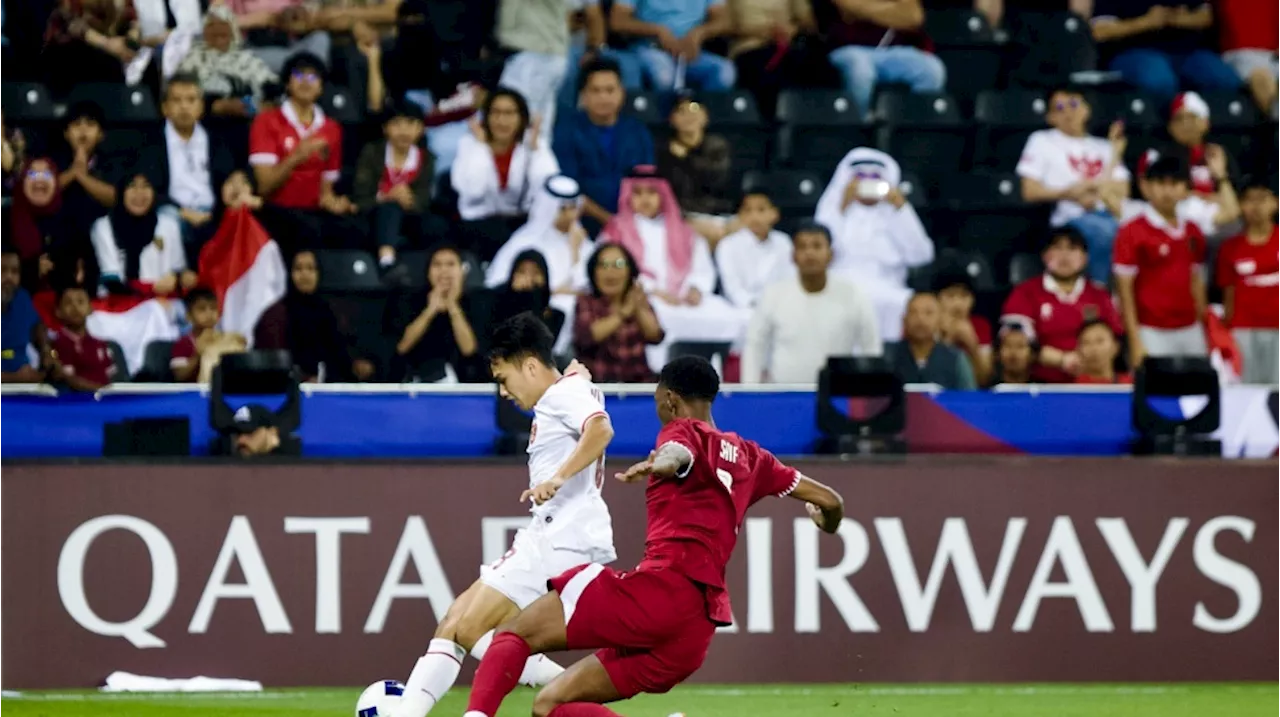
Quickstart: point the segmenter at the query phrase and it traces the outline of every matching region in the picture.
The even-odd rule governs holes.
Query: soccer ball
[[[389,717],[400,702],[404,689],[404,685],[396,680],[382,680],[371,685],[360,695],[355,712],[355,717]]]

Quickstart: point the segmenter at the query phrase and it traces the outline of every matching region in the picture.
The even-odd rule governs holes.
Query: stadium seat
[[[957,211],[980,211],[989,209],[1022,208],[1025,204],[1021,196],[1021,180],[1017,175],[1010,172],[1003,173],[973,172],[954,175],[945,179],[942,184],[940,196],[948,208]]]
[[[777,115],[778,121],[785,124],[810,127],[815,126],[839,126],[844,127],[863,124],[858,109],[851,93],[835,90],[788,90],[781,93],[778,100]]]
[[[107,341],[108,347],[111,354],[115,371],[111,381],[114,383],[130,382],[131,378],[130,374],[122,347],[116,341]]]
[[[1166,108],[1162,108],[1153,98],[1138,93],[1124,92],[1086,93],[1092,109],[1090,132],[1104,137],[1113,121],[1120,120],[1125,123],[1126,132],[1131,138],[1135,136],[1155,133],[1166,124]]]
[[[1003,170],[1012,170],[1016,165],[1028,136],[1034,131],[1047,128],[1045,117],[1047,102],[1044,92],[1036,90],[1016,89],[1000,92],[991,91],[980,93],[975,102],[974,114],[977,127],[972,165]]]
[[[146,346],[144,354],[144,362],[136,379],[141,381],[160,382],[172,382],[174,379],[170,363],[172,355],[172,348],[175,342],[171,341],[153,341]]]
[[[348,89],[341,87],[326,86],[320,101],[320,105],[325,114],[329,117],[343,125],[357,125],[364,121],[364,110]]]
[[[861,146],[872,145],[872,138],[865,127],[850,126],[842,127],[823,127],[792,125],[784,125],[778,129],[773,146],[773,161],[770,166],[774,168],[791,168],[816,172],[828,177],[842,158],[851,150]]]
[[[924,28],[930,39],[938,46],[969,46],[992,45],[996,42],[993,31],[985,15],[972,9],[931,9],[926,13]]]
[[[1002,50],[996,46],[949,47],[941,46],[936,49],[936,54],[948,69],[946,91],[967,102],[982,92],[991,90],[998,86],[1003,60]]]
[[[754,97],[750,92],[742,90],[733,90],[726,92],[709,92],[696,94],[696,100],[703,105],[708,114],[710,127],[717,131],[721,131],[728,127],[759,127],[763,122]]]
[[[12,124],[22,124],[34,122],[50,122],[56,119],[55,107],[46,88],[38,83],[5,81],[0,87],[0,102],[3,106],[6,120]]]
[[[967,129],[955,100],[946,94],[890,93],[881,95],[877,103],[877,116],[885,123],[878,131],[877,146],[895,158],[903,168],[916,173],[928,182],[959,171],[966,154],[968,143]]]
[[[1012,30],[1012,50],[1008,57],[1010,63],[1008,77],[1011,84],[1034,87],[1053,87],[1067,82],[1074,73],[1095,71],[1097,66],[1097,53],[1088,21],[1070,12],[1019,12],[1012,18],[1017,24]]]
[[[320,271],[320,289],[327,291],[380,291],[385,288],[380,279],[376,259],[368,252],[356,250],[323,250],[316,253]]]
[[[1016,286],[1027,280],[1041,275],[1045,271],[1039,255],[1027,252],[1020,252],[1013,255],[1010,260],[1008,270],[1009,285]]]
[[[410,251],[399,254],[399,262],[407,269],[411,287],[425,287],[429,255],[429,251]],[[463,251],[462,260],[464,275],[464,285],[468,290],[484,287],[484,273],[476,256],[470,252]]]
[[[914,173],[904,172],[899,185],[899,189],[910,204],[917,209],[927,207],[931,201],[928,189],[928,185],[921,181]]]
[[[668,109],[670,101],[670,93],[651,91],[631,93],[626,101],[625,110],[647,125],[666,125],[668,121]]]
[[[961,271],[969,277],[975,292],[988,292],[997,289],[997,282],[989,261],[983,252],[963,249],[945,249],[939,253],[934,267]]]
[[[742,187],[744,192],[763,191],[769,195],[784,217],[793,218],[812,217],[818,201],[826,185],[826,179],[813,172],[797,170],[771,172],[751,171],[744,174]]]
[[[114,125],[159,122],[160,116],[152,94],[144,87],[99,83],[79,84],[71,91],[66,104],[70,105],[83,101],[90,101],[100,106],[103,111],[106,122]]]
[[[1246,94],[1239,93],[1204,93],[1203,97],[1210,108],[1211,125],[1214,132],[1246,132],[1255,129],[1260,121],[1259,113],[1255,105]]]

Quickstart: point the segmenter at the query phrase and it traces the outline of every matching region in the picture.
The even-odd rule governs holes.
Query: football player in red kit
[[[810,517],[823,531],[835,534],[843,519],[843,502],[838,493],[788,467],[754,442],[716,429],[710,411],[720,385],[715,369],[704,359],[684,356],[667,364],[660,376],[654,399],[663,427],[651,456],[615,477],[627,483],[647,477],[646,499],[648,518],[645,556],[635,570],[620,573],[595,563],[577,567],[549,581],[550,591],[501,628],[477,670],[466,717],[494,717],[506,695],[513,690],[530,654],[569,649],[597,649],[542,689],[533,707],[534,717],[617,717],[605,704],[642,693],[663,693],[685,680],[701,666],[717,626],[731,624],[731,609],[723,575],[748,507],[766,496],[787,496],[805,502]]]

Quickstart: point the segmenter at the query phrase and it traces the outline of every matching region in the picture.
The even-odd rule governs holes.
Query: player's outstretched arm
[[[549,501],[566,481],[600,459],[614,436],[614,432],[609,415],[600,413],[588,420],[578,441],[575,448],[552,478],[523,492],[520,499],[522,503],[532,497],[537,505]]]
[[[807,511],[816,524],[825,532],[833,534],[838,530],[844,515],[843,500],[839,493],[827,486],[800,474],[798,484],[788,495],[792,498],[805,502]]]
[[[685,476],[693,463],[693,455],[685,446],[674,442],[669,442],[652,452],[647,459],[631,466],[627,471],[615,474],[616,479],[625,482],[633,482],[654,475],[665,478]]]

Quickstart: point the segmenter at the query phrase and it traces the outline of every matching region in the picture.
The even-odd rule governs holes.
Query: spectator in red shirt
[[[244,337],[236,334],[222,332],[217,329],[220,313],[216,294],[212,290],[202,287],[196,287],[188,293],[185,299],[188,320],[193,328],[175,343],[171,351],[170,366],[177,382],[206,381],[222,354],[243,351],[247,345]]]
[[[56,315],[62,326],[52,338],[52,365],[51,376],[59,377],[68,388],[77,391],[94,392],[111,383],[115,372],[115,364],[108,344],[90,335],[86,328],[86,321],[92,310],[88,293],[83,286],[73,285],[62,289],[58,296]]]
[[[1223,51],[1223,60],[1235,70],[1245,82],[1259,108],[1272,117],[1276,117],[1277,82],[1278,78],[1277,56],[1278,42],[1276,28],[1280,23],[1280,5],[1256,0],[1218,0],[1217,4],[1221,47]]]
[[[575,305],[574,342],[576,355],[587,367],[597,382],[648,382],[654,378],[646,359],[646,345],[662,343],[665,334],[639,282],[639,267],[634,257],[621,245],[602,242],[587,262],[591,292],[579,297]]]
[[[1040,277],[1032,278],[1015,287],[1006,301],[1002,312],[1001,325],[1018,324],[1039,347],[1033,373],[1034,380],[1050,383],[1069,383],[1079,370],[1080,358],[1076,351],[1078,333],[1084,322],[1091,319],[1103,319],[1119,334],[1122,324],[1110,294],[1104,285],[1084,276],[1089,263],[1087,241],[1075,227],[1065,226],[1054,230],[1042,254],[1046,272]]]
[[[978,386],[985,386],[992,375],[991,324],[985,317],[971,314],[976,299],[971,279],[961,268],[943,272],[934,283],[937,296],[942,308],[941,336],[942,342],[962,351],[968,356]]]
[[[258,114],[251,127],[249,163],[253,166],[257,186],[265,202],[260,218],[271,235],[292,253],[298,249],[362,244],[365,238],[364,226],[351,216],[357,211],[355,204],[334,190],[342,168],[342,129],[338,123],[328,118],[317,104],[323,90],[324,64],[314,56],[302,54],[289,59],[284,75],[287,96],[281,107]]]
[[[1132,384],[1132,376],[1116,370],[1120,352],[1120,345],[1113,327],[1106,322],[1099,319],[1094,319],[1085,322],[1078,335],[1077,349],[1080,356],[1080,372],[1074,381],[1079,384]]]
[[[1129,346],[1131,366],[1140,366],[1146,356],[1208,355],[1202,322],[1207,303],[1203,265],[1206,245],[1204,235],[1196,225],[1179,216],[1177,207],[1190,193],[1189,169],[1184,161],[1174,157],[1161,157],[1149,167],[1138,185],[1146,203],[1140,215],[1122,227],[1117,236],[1113,256],[1117,288]]]
[[[995,340],[995,363],[991,385],[1025,385],[1033,382],[1032,372],[1035,367],[1038,347],[1025,325],[1015,322],[1002,324]]]
[[[1274,188],[1257,181],[1245,188],[1240,206],[1245,219],[1245,231],[1224,243],[1219,252],[1217,267],[1217,283],[1222,288],[1225,317],[1243,359],[1243,379],[1246,383],[1275,384],[1280,382],[1280,348],[1277,343],[1280,332],[1280,235],[1276,226],[1277,199]]]
[[[1239,175],[1234,158],[1224,152],[1220,146],[1206,141],[1211,128],[1210,121],[1210,109],[1207,103],[1197,92],[1185,92],[1178,95],[1170,107],[1169,119],[1166,128],[1172,143],[1160,148],[1159,153],[1150,159],[1145,154],[1138,162],[1138,175],[1144,174],[1145,166],[1159,156],[1171,155],[1180,157],[1190,165],[1192,192],[1208,200],[1216,199],[1220,180],[1212,166],[1216,160],[1225,164],[1223,177],[1236,179]],[[1212,156],[1218,153],[1223,154],[1220,161]]]

